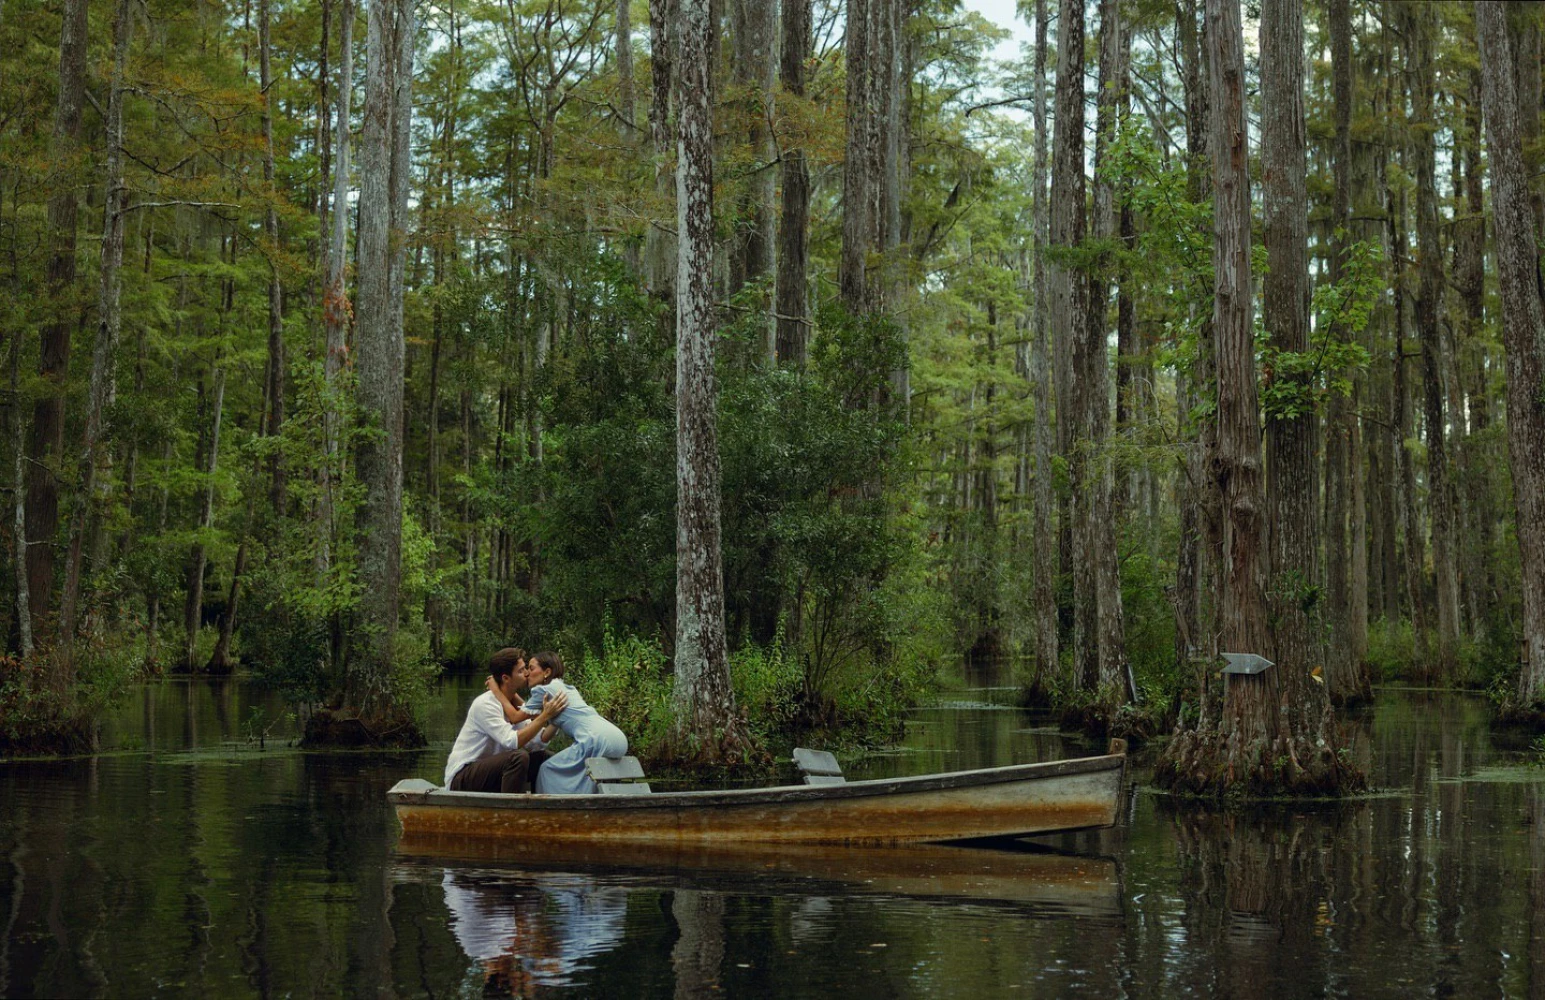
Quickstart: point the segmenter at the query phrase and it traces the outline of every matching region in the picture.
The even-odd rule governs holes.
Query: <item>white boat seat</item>
[[[809,785],[830,785],[843,784],[846,780],[836,759],[831,753],[803,748],[795,748],[793,752],[793,760],[802,773],[804,784]]]
[[[640,780],[645,775],[641,764],[635,756],[625,756],[620,758],[597,757],[587,758],[585,762],[588,775],[597,783],[600,794],[625,795],[637,795],[648,794],[651,790],[649,784]]]
[[[650,794],[651,790],[650,785],[646,782],[601,782],[597,786],[600,793],[604,795],[643,795]]]

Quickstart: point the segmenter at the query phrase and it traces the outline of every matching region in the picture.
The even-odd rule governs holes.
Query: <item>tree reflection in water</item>
[[[1241,814],[1181,811],[1174,816],[1184,910],[1182,921],[1194,944],[1211,953],[1215,990],[1242,1000],[1280,996],[1283,982],[1323,983],[1313,939],[1322,936],[1334,918],[1330,902],[1323,894],[1327,840],[1335,835],[1335,820],[1329,817],[1265,813]]]

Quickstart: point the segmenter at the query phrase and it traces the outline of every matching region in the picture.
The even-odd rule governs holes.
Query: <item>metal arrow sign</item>
[[[1222,672],[1232,674],[1252,675],[1261,673],[1275,664],[1257,653],[1222,653],[1221,655],[1227,662]]]

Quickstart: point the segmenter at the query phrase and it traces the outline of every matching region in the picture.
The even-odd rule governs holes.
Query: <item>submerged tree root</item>
[[[1367,788],[1365,776],[1343,755],[1333,751],[1328,741],[1303,739],[1245,742],[1231,738],[1216,729],[1183,731],[1175,736],[1155,768],[1155,783],[1180,794],[1206,798],[1280,798],[1335,797],[1360,791]]]
[[[1109,737],[1127,740],[1131,749],[1136,749],[1164,730],[1167,712],[1164,708],[1126,704],[1118,707],[1107,701],[1096,700],[1063,706],[1058,714],[1058,722],[1062,729],[1079,732],[1090,738],[1098,740]]]

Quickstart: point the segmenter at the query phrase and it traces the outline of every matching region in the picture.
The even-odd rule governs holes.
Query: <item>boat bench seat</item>
[[[831,753],[803,748],[795,748],[793,752],[793,760],[802,773],[805,785],[829,785],[844,784],[846,780],[841,771],[841,767]]]
[[[625,756],[617,758],[599,757],[587,758],[585,762],[588,775],[597,783],[600,794],[625,795],[636,795],[649,794],[651,790],[649,784],[640,780],[645,775],[641,764],[635,756]]]

